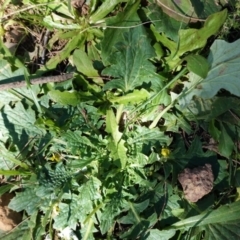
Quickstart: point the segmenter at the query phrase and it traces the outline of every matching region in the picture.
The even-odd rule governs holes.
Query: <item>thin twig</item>
[[[54,76],[44,77],[37,78],[30,80],[30,83],[35,85],[37,84],[41,84],[53,82],[62,82],[72,78],[74,73],[66,73],[68,74]],[[14,88],[18,88],[22,87],[27,86],[27,84],[25,80],[23,80],[19,81],[13,82],[1,84],[1,81],[0,84],[0,91]]]

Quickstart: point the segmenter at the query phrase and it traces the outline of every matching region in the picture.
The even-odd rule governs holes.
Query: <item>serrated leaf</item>
[[[154,48],[150,45],[150,40],[147,36],[147,34],[142,26],[137,27],[129,30],[124,35],[124,41],[119,42],[115,45],[116,51],[112,53],[109,59],[111,65],[103,70],[102,74],[116,78],[106,83],[103,89],[105,90],[112,89],[120,89],[125,92],[133,90],[137,87],[142,85],[144,82],[147,83],[151,81],[151,77],[155,77],[155,67],[148,59],[155,56]]]
[[[107,28],[104,32],[104,37],[102,41],[101,42],[101,46],[102,50],[101,54],[104,65],[108,65],[109,63],[109,59],[114,49],[115,48],[113,48],[115,44],[123,39],[123,33],[127,31],[127,26],[131,26],[136,24],[136,25],[140,23],[140,19],[136,13],[138,8],[139,8],[139,2],[141,1],[137,0],[133,5],[129,5],[125,8],[124,12],[119,12],[116,16],[106,19],[106,22],[107,26],[116,26],[113,28]]]
[[[69,106],[67,105],[75,106],[79,103],[80,99],[79,94],[76,92],[70,92],[66,91],[62,92],[58,90],[52,90],[48,92],[48,95],[51,100],[55,102],[63,105],[64,106]]]
[[[91,177],[90,179],[79,188],[79,193],[78,195],[74,194],[64,194],[63,199],[70,201],[68,204],[63,202],[59,203],[59,214],[55,217],[54,228],[55,228],[59,230],[66,228],[64,227],[69,227],[73,229],[76,229],[77,224],[82,223],[80,224],[85,224],[84,222],[87,218],[88,214],[90,214],[93,209],[94,200],[100,200],[101,196],[99,192],[101,183],[97,178]]]
[[[93,144],[91,142],[87,137],[83,136],[82,132],[78,131],[73,131],[75,132],[69,131],[62,135],[62,138],[65,139],[69,148],[84,146],[87,146],[92,148],[96,148],[97,147]]]
[[[149,12],[147,14],[155,26],[157,32],[162,32],[168,37],[173,40],[177,42],[178,38],[178,33],[179,29],[182,29],[187,25],[181,21],[178,21],[173,18],[169,17],[170,16],[165,13],[164,13],[160,7],[156,5],[155,1],[154,3],[150,3],[148,7]]]
[[[150,129],[146,127],[137,126],[137,128],[135,131],[136,134],[135,135],[129,142],[130,145],[136,143],[142,143],[149,144],[149,143],[153,144],[157,142],[161,142],[163,144],[169,145],[171,141],[171,139],[167,136],[163,132],[158,129]]]
[[[0,84],[3,83],[7,83],[17,81],[24,79],[24,69],[22,68],[20,68],[13,72],[11,69],[11,67],[10,63],[5,60],[1,59],[0,62]],[[6,81],[3,81],[4,80]]]
[[[22,192],[18,193],[16,193],[16,196],[11,200],[9,204],[9,208],[13,209],[15,211],[19,212],[24,210],[30,215],[34,213],[34,212],[38,210],[38,208],[43,200],[36,195],[35,190],[31,188],[28,188]]]
[[[205,78],[207,76],[209,68],[209,64],[207,60],[208,59],[206,59],[200,55],[190,55],[185,58],[185,59],[187,62],[187,66],[188,70],[194,73],[203,78]]]
[[[14,143],[18,145],[19,148],[23,147],[26,143],[28,141],[29,137],[33,137],[37,135],[43,135],[46,131],[39,128],[37,128],[34,124],[36,120],[35,116],[35,112],[31,109],[30,108],[26,110],[22,104],[21,102],[17,102],[14,108],[12,108],[8,105],[7,105],[2,109],[0,111],[1,111],[0,120],[0,124],[1,132],[2,136],[6,135],[8,136],[10,135],[13,139]]]
[[[114,223],[114,219],[121,211],[120,212],[120,208],[122,205],[122,200],[118,193],[111,195],[111,198],[109,202],[103,207],[103,211],[101,216],[100,219],[100,225],[101,233],[104,234],[108,231],[110,230]]]

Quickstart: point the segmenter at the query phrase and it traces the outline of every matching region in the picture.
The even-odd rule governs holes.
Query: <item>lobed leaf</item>
[[[116,79],[114,79],[105,84],[103,90],[116,89],[120,89],[124,92],[127,92],[133,90],[137,87],[141,86],[144,82],[146,83],[150,82],[152,77],[155,78],[155,67],[148,59],[155,56],[154,50],[150,43],[150,40],[147,36],[147,34],[142,26],[138,26],[138,27],[131,29],[124,34],[124,41],[119,42],[115,45],[116,49],[112,54],[109,59],[112,64],[108,67],[103,70],[102,74],[110,76]]]

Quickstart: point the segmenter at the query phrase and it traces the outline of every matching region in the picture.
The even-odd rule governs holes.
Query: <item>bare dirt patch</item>
[[[9,193],[5,193],[7,194],[2,195],[0,199],[0,230],[6,232],[12,230],[16,225],[20,223],[22,219],[22,215],[8,208],[8,205],[10,201],[14,196],[14,194]]]

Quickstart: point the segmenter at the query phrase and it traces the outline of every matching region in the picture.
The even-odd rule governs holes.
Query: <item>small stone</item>
[[[208,194],[212,190],[213,186],[214,177],[211,166],[210,164],[204,164],[206,165],[202,166],[192,169],[186,168],[183,172],[178,175],[178,181],[181,183],[185,197],[189,202],[196,202],[204,196]]]

